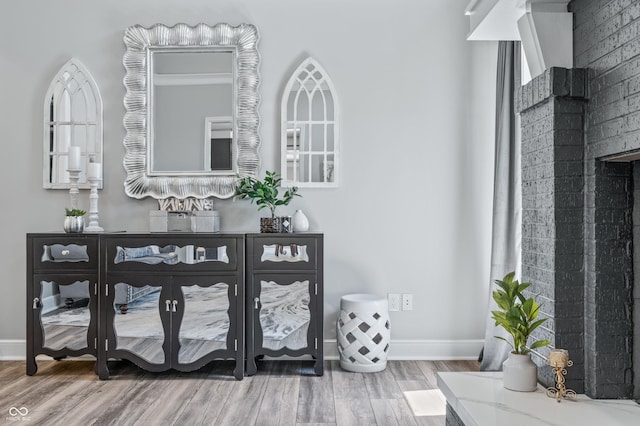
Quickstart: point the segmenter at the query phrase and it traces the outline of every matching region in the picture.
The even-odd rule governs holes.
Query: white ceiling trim
[[[470,0],[465,12],[469,17],[470,29],[466,40],[517,40],[521,41],[528,66],[532,77],[539,75],[546,69],[555,66],[569,68],[573,67],[573,41],[572,14],[567,12],[568,0]]]
[[[520,40],[517,22],[525,13],[545,12],[550,13],[567,13],[567,5],[570,0],[470,0],[464,14],[469,16],[470,22],[470,29],[467,36],[467,40]]]

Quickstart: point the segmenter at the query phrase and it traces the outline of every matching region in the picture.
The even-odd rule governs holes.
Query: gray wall
[[[84,63],[99,85],[104,101],[104,188],[100,194],[100,223],[109,230],[148,231],[148,211],[156,208],[155,200],[133,200],[124,195],[123,144],[123,30],[133,24],[224,22],[255,24],[260,32],[262,170],[279,170],[279,109],[281,92],[291,72],[309,55],[318,60],[332,77],[341,107],[342,179],[340,188],[327,190],[300,190],[303,197],[279,211],[284,214],[302,208],[310,219],[312,230],[325,232],[325,338],[334,338],[335,318],[341,294],[356,292],[414,294],[414,311],[392,313],[392,354],[422,357],[440,353],[473,356],[479,348],[487,303],[493,164],[493,125],[496,46],[492,42],[465,42],[468,22],[463,12],[468,0],[339,1],[335,0],[190,0],[114,0],[106,2],[26,0],[4,4],[0,57],[1,80],[0,125],[5,152],[0,169],[3,184],[2,234],[4,242],[0,248],[0,292],[0,357],[24,351],[25,323],[25,232],[62,230],[63,212],[69,201],[67,192],[41,189],[43,97],[54,74],[72,56]],[[247,202],[226,200],[215,203],[221,214],[223,231],[257,231],[259,213]],[[88,192],[81,192],[81,207],[88,207]]]

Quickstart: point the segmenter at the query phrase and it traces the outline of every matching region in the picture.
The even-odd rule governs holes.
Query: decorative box
[[[210,211],[194,211],[192,218],[192,228],[193,232],[207,232],[209,233],[220,232],[220,219],[218,211],[208,210]]]
[[[198,232],[209,233],[220,232],[220,227],[219,212],[215,211],[193,211],[189,212],[181,211],[174,211],[154,210],[150,212],[150,232]]]

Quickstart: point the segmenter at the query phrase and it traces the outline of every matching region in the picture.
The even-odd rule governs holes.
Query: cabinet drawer
[[[98,238],[94,236],[77,236],[71,237],[60,236],[56,237],[40,237],[32,238],[29,243],[32,244],[33,254],[33,260],[34,271],[40,271],[44,272],[51,271],[72,270],[76,271],[91,270],[95,270],[98,266]]]
[[[161,272],[182,273],[221,271],[234,271],[238,269],[238,250],[243,248],[236,238],[219,236],[208,237],[198,236],[193,238],[185,236],[161,236],[145,235],[139,238],[135,236],[110,237],[106,239],[105,255],[106,259],[106,267],[108,271],[143,271],[151,273]]]
[[[249,237],[251,262],[253,270],[315,270],[317,266],[318,238],[306,236],[290,236],[279,235],[275,236],[267,236]]]

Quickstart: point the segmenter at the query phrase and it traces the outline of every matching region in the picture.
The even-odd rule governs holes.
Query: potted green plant
[[[533,297],[527,297],[522,293],[532,284],[528,282],[519,283],[515,278],[515,272],[510,272],[501,280],[496,280],[497,290],[493,291],[492,296],[497,305],[498,309],[491,312],[496,326],[501,326],[510,335],[511,341],[500,336],[494,336],[507,342],[512,350],[503,365],[503,372],[504,386],[508,389],[519,391],[534,391],[537,386],[537,366],[532,362],[530,353],[532,349],[548,346],[551,342],[546,339],[535,340],[530,346],[528,343],[533,331],[545,322],[547,318],[537,319],[540,307]]]
[[[65,216],[64,227],[64,231],[68,233],[82,233],[84,229],[84,216],[86,213],[86,211],[80,209],[74,208],[73,209],[65,208],[66,215]]]
[[[266,175],[263,181],[252,177],[243,177],[239,179],[234,196],[234,200],[247,198],[258,206],[258,211],[268,207],[271,213],[271,217],[260,219],[260,232],[280,232],[280,227],[279,218],[276,217],[275,212],[277,207],[283,205],[288,205],[291,200],[297,196],[301,196],[297,193],[298,187],[292,187],[282,193],[279,190],[282,179],[276,171],[266,171]]]

